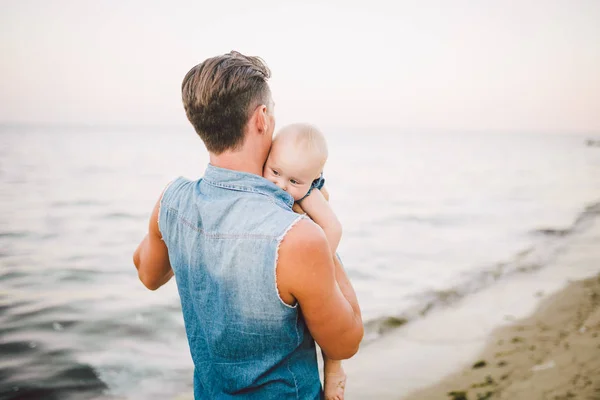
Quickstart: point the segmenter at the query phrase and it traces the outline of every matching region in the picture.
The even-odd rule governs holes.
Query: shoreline
[[[437,399],[464,400],[464,398],[447,396],[450,391],[467,391],[467,400],[479,400],[470,385],[488,383],[479,394],[485,399],[516,399],[533,400],[546,398],[533,395],[529,397],[502,396],[502,391],[521,378],[516,374],[500,379],[506,372],[498,375],[491,367],[511,370],[520,365],[532,375],[531,368],[539,364],[536,370],[540,375],[546,366],[548,371],[559,371],[562,367],[558,360],[554,360],[554,366],[544,365],[542,354],[553,354],[554,349],[534,342],[534,326],[529,329],[528,321],[540,320],[548,330],[545,334],[567,335],[571,341],[578,338],[575,334],[581,327],[557,330],[554,320],[559,321],[565,326],[571,321],[574,325],[576,320],[567,318],[572,314],[583,313],[577,307],[584,307],[586,303],[580,286],[597,279],[600,271],[600,218],[593,218],[581,229],[576,229],[556,250],[556,256],[541,268],[526,269],[445,307],[437,309],[428,314],[384,335],[377,340],[362,346],[357,355],[343,364],[347,374],[346,400],[370,399],[419,400]],[[496,347],[501,339],[506,349],[493,350],[497,352],[506,351],[511,343],[515,354],[522,352],[517,344],[535,346],[537,350],[522,353],[535,358],[530,366],[516,361],[498,366],[502,360],[487,356],[491,345]],[[472,366],[485,359],[485,367],[472,370]],[[528,341],[512,343],[512,339],[518,336]],[[589,352],[600,359],[600,348]],[[592,290],[600,296],[600,282]],[[500,337],[504,331],[513,334],[510,338]],[[516,327],[524,330],[516,334],[510,330]],[[489,384],[486,376],[490,374],[495,384]],[[561,306],[571,310],[565,313],[560,311]],[[552,310],[547,312],[549,305],[556,302]],[[600,338],[592,338],[599,346]],[[594,374],[600,377],[600,367]],[[600,399],[599,394],[588,399]],[[563,356],[569,356],[568,350]]]
[[[564,289],[544,300],[533,315],[510,325],[497,328],[490,337],[484,349],[470,364],[434,385],[399,398],[405,400],[449,399],[456,400],[521,399],[525,400],[542,399],[600,399],[600,275],[571,283]]]

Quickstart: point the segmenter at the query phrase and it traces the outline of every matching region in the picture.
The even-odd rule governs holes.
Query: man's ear
[[[253,114],[252,119],[254,122],[257,131],[261,134],[268,131],[270,122],[268,117],[266,105],[263,104],[258,106],[255,110]]]

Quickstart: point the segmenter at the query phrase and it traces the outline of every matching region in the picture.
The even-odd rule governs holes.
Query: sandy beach
[[[438,384],[402,398],[406,400],[448,399],[457,400],[508,399],[522,400],[553,399],[600,399],[600,276],[572,283],[565,289],[545,300],[531,317],[498,329],[492,334],[484,351],[465,369],[446,378]]]
[[[487,288],[432,312],[425,317],[410,322],[370,343],[366,343],[355,357],[344,363],[348,376],[346,399],[444,400],[519,399],[527,400],[548,399],[600,399],[600,262],[600,220],[590,217],[556,245],[548,263],[542,268],[526,268],[509,278],[497,281]]]

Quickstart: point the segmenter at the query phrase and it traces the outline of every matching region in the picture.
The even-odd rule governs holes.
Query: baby
[[[263,176],[291,195],[295,200],[294,211],[306,214],[323,229],[327,238],[334,258],[341,238],[342,230],[341,225],[328,203],[328,194],[323,187],[324,181],[322,175],[323,168],[328,156],[327,145],[323,134],[313,126],[306,124],[293,124],[285,127],[280,130],[273,141],[270,153],[264,167]],[[340,361],[330,360],[323,353],[324,363],[324,386],[325,398],[329,400],[343,400],[346,377]]]

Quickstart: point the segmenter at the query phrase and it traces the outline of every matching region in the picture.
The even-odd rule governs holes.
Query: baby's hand
[[[292,209],[295,212],[299,214],[305,214],[305,212],[298,202],[295,202]]]
[[[300,214],[306,214],[306,212],[302,207],[299,202],[294,202],[294,204],[292,210],[297,213]],[[323,195],[327,202],[328,200],[329,202],[329,194],[326,188],[324,186],[322,189],[318,189]]]
[[[328,191],[324,185],[320,190],[323,195],[328,202],[329,200],[329,195]]]
[[[326,400],[344,400],[345,387],[346,381],[346,375],[341,367],[340,370],[334,373],[326,373],[324,377],[324,392]]]

